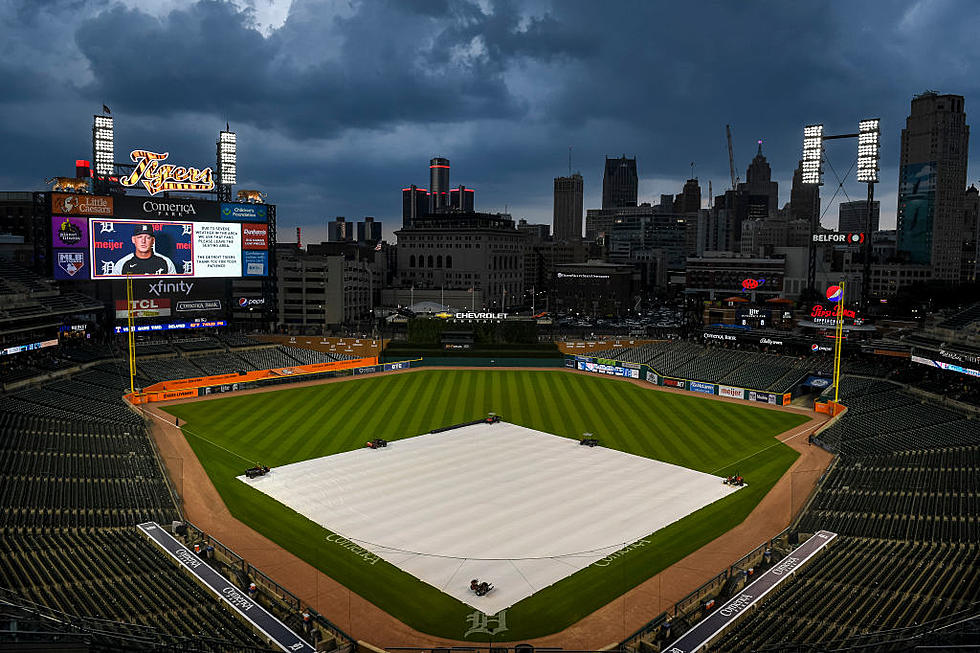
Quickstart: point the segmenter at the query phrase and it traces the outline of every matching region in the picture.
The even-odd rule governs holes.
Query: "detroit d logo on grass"
[[[506,623],[506,610],[502,610],[494,615],[487,615],[480,611],[476,611],[467,616],[466,620],[469,625],[469,629],[463,634],[464,638],[474,634],[482,634],[495,635],[508,630]]]

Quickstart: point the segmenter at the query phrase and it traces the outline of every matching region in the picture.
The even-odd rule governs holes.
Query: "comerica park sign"
[[[202,169],[160,163],[169,157],[169,153],[159,153],[146,150],[133,150],[129,158],[137,164],[131,174],[119,180],[124,187],[134,187],[140,182],[151,195],[166,191],[179,191],[206,192],[214,190],[215,186],[211,167]]]

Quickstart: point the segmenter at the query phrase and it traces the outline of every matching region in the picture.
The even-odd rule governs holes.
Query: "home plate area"
[[[503,422],[477,424],[392,442],[385,448],[356,450],[279,467],[260,477],[241,480],[352,543],[484,613],[496,613],[709,504],[738,490],[710,474],[605,448],[580,446],[579,441]],[[480,597],[470,587],[472,578],[491,583],[495,589]]]

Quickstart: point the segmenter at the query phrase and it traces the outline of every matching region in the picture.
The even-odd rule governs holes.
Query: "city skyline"
[[[713,5],[710,11],[644,4],[454,3],[275,4],[266,2],[196,3],[175,1],[149,7],[137,2],[92,5],[13,3],[0,8],[0,30],[12,54],[0,65],[11,86],[0,103],[4,143],[19,155],[0,164],[0,190],[43,190],[45,178],[71,173],[75,158],[90,158],[90,120],[105,102],[116,116],[116,160],[139,147],[156,147],[189,164],[209,165],[214,156],[214,138],[227,120],[239,138],[239,188],[261,188],[278,207],[284,241],[300,226],[307,242],[326,238],[326,222],[341,214],[353,222],[372,215],[384,223],[386,239],[400,223],[400,189],[410,184],[428,186],[426,162],[437,155],[452,160],[456,179],[479,190],[478,211],[505,211],[534,223],[552,223],[553,179],[570,172],[582,172],[585,209],[601,207],[604,157],[637,157],[638,201],[656,204],[663,193],[678,194],[694,169],[707,206],[708,180],[717,196],[730,186],[724,125],[733,125],[736,172],[743,180],[759,139],[785,205],[800,152],[803,125],[822,121],[830,134],[854,131],[860,118],[881,117],[883,145],[879,188],[882,229],[895,227],[900,136],[912,97],[928,89],[965,96],[967,123],[980,86],[968,65],[980,52],[961,16],[970,10],[969,3],[909,3],[853,7],[841,2],[815,8],[766,3],[737,7]],[[836,225],[837,203],[864,197],[852,171],[843,194],[831,202],[838,180],[826,165],[821,210],[824,226]],[[828,144],[829,161],[842,177],[856,156],[852,144]],[[974,146],[966,183],[977,183],[979,156]],[[658,38],[638,40],[652,28]],[[669,19],[671,30],[655,29]]]

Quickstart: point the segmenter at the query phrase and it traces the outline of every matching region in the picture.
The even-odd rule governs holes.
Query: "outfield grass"
[[[186,421],[183,432],[233,515],[412,627],[442,637],[463,639],[472,609],[380,559],[373,567],[349,551],[325,540],[328,531],[234,478],[253,462],[276,466],[355,449],[374,436],[394,440],[424,433],[434,428],[479,418],[491,411],[518,425],[575,438],[592,431],[604,446],[722,476],[739,470],[750,482],[749,486],[644,539],[649,542],[601,567],[593,565],[507,609],[507,630],[495,639],[527,639],[560,631],[740,523],[796,459],[798,454],[772,437],[806,421],[805,415],[646,389],[624,381],[557,371],[423,371],[169,406],[166,410]],[[466,639],[478,641],[487,637],[475,634]]]

